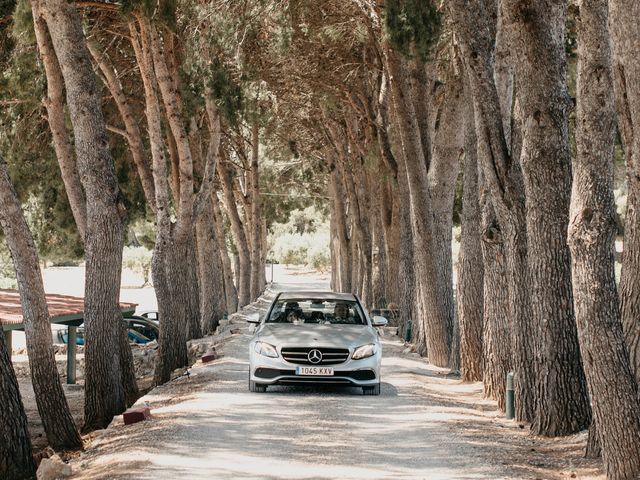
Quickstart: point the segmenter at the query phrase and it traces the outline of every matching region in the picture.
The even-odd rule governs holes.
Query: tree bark
[[[113,162],[108,146],[105,124],[102,114],[100,98],[80,20],[75,7],[61,0],[34,0],[32,4],[46,22],[65,82],[68,104],[74,131],[77,162],[87,201],[87,230],[85,238],[86,266],[85,299],[85,335],[87,346],[85,352],[85,428],[105,428],[114,416],[126,408],[124,381],[131,381],[124,377],[120,364],[120,353],[119,296],[122,260],[124,207],[121,200]]]
[[[0,435],[3,440],[0,444],[0,475],[7,480],[26,480],[35,478],[36,468],[32,453],[32,448],[26,416],[10,355],[5,342],[4,335],[0,335],[0,409],[4,412],[11,412],[11,414],[5,414],[3,420],[0,424]]]
[[[613,192],[613,160],[615,125],[611,56],[607,26],[608,11],[606,0],[585,0],[580,4],[578,22],[578,58],[575,174],[572,193],[569,232],[569,244],[571,248],[575,311],[583,362],[592,402],[593,412],[607,478],[615,480],[630,480],[640,477],[640,403],[637,396],[637,386],[625,347],[616,288],[614,249],[616,226]]]
[[[47,110],[47,118],[52,135],[53,144],[68,200],[81,238],[84,239],[86,232],[87,215],[86,200],[78,172],[69,131],[67,130],[64,108],[64,79],[44,20],[37,15],[33,8],[34,27],[37,44],[47,80],[47,97],[44,102]]]
[[[88,41],[88,48],[93,58],[103,75],[108,89],[122,118],[126,131],[126,136],[135,166],[148,204],[152,210],[155,208],[155,187],[153,181],[153,175],[146,155],[144,149],[144,144],[138,123],[135,118],[132,106],[124,91],[121,83],[113,66],[109,60],[99,49],[98,45]]]
[[[218,249],[222,264],[224,275],[224,284],[226,303],[226,311],[230,314],[238,311],[238,295],[233,277],[233,270],[227,247],[222,214],[219,203],[217,192],[212,192],[212,217],[215,230],[215,237],[218,243]]]
[[[251,276],[250,251],[244,227],[239,215],[233,190],[233,183],[230,168],[227,160],[221,164],[219,171],[224,194],[226,210],[229,218],[234,241],[237,249],[240,263],[238,272],[236,272],[238,288],[238,307],[240,308],[250,303],[250,284]]]
[[[259,178],[259,126],[257,120],[252,127],[252,143],[250,172],[251,176],[251,222],[250,226],[251,236],[251,251],[250,296],[252,301],[256,300],[261,293],[260,288],[260,279],[264,272],[264,266],[261,261],[262,245],[261,239],[262,223]]]
[[[165,29],[164,33],[165,49],[162,48],[160,36],[154,25],[150,24],[149,29],[151,51],[158,84],[170,129],[171,136],[175,142],[179,164],[179,191],[176,200],[178,213],[173,233],[177,257],[167,257],[167,261],[174,262],[184,259],[184,263],[171,265],[172,272],[186,283],[171,284],[179,314],[181,304],[185,313],[176,320],[184,324],[187,332],[187,340],[201,337],[197,278],[194,244],[194,193],[193,160],[182,110],[181,100],[176,85],[177,79],[170,72],[167,63],[167,46],[172,33]],[[170,51],[168,56],[172,59]]]
[[[637,21],[640,10],[640,4],[632,0],[610,0],[609,5],[610,12],[609,23],[613,53],[614,88],[615,93],[619,130],[621,134],[627,169],[627,184],[628,192],[626,213],[622,270],[620,282],[620,301],[622,320],[626,344],[636,380],[640,385],[640,305],[638,293],[640,289],[640,63],[636,53],[640,47],[640,26]]]
[[[483,319],[483,293],[484,272],[482,255],[478,176],[477,147],[473,109],[470,91],[466,94],[469,100],[465,114],[465,147],[463,177],[463,206],[461,224],[461,238],[457,272],[457,291],[458,319],[460,335],[460,368],[462,380],[470,382],[482,380],[483,364],[483,346],[482,341]]]
[[[49,444],[56,450],[81,449],[83,444],[70,412],[66,398],[60,382],[52,346],[50,320],[38,258],[34,241],[23,214],[19,200],[8,175],[5,161],[0,156],[0,223],[10,250],[18,281],[32,382],[38,409]]]
[[[460,169],[460,157],[464,147],[464,130],[460,127],[464,122],[464,98],[462,72],[456,74],[451,67],[444,89],[433,102],[432,125],[432,152],[428,175],[430,197],[432,201],[433,217],[434,258],[436,266],[436,280],[447,316],[447,330],[453,346],[455,317],[455,304],[453,286],[452,237],[453,219],[453,209],[457,180]],[[457,370],[459,366],[459,348],[454,352],[452,348],[450,366]]]
[[[531,283],[531,309],[540,349],[536,414],[532,428],[535,433],[549,436],[568,435],[588,427],[591,417],[585,379],[581,361],[573,309],[570,254],[567,242],[568,212],[571,181],[571,169],[568,130],[568,97],[566,83],[565,38],[566,2],[558,0],[537,0],[526,4],[510,1],[505,2],[504,11],[513,33],[513,49],[522,53],[514,58],[517,81],[518,98],[523,114],[523,134],[521,160],[527,201],[526,214],[529,271]]]
[[[204,211],[196,223],[200,297],[200,309],[202,317],[202,331],[206,334],[213,333],[218,325],[218,321],[222,318],[226,309],[224,290],[224,278],[221,258],[218,251],[219,243],[216,238],[213,216],[213,207],[210,195],[209,204],[204,206]]]
[[[524,183],[518,155],[510,155],[507,140],[505,125],[511,125],[511,107],[509,77],[503,73],[507,67],[503,64],[494,69],[494,47],[504,52],[505,44],[496,46],[496,37],[503,43],[506,36],[502,8],[498,11],[496,2],[480,1],[476,2],[452,1],[450,5],[469,77],[469,87],[473,97],[479,159],[486,189],[489,196],[485,201],[491,203],[491,214],[485,217],[482,228],[484,232],[494,230],[500,233],[506,268],[510,325],[513,354],[508,363],[513,367],[515,374],[516,418],[520,421],[532,421],[535,415],[535,356],[538,350],[533,346],[530,302]],[[494,294],[485,290],[485,296]],[[500,86],[496,85],[496,78],[500,81]],[[495,31],[499,25],[502,31]]]
[[[426,160],[419,128],[415,121],[412,99],[407,97],[410,91],[406,71],[397,53],[387,47],[386,54],[391,80],[395,109],[403,150],[402,160],[405,164],[410,204],[410,214],[413,242],[413,261],[415,272],[417,312],[421,321],[413,326],[418,328],[418,334],[424,336],[425,345],[418,345],[419,351],[427,349],[430,363],[444,368],[449,362],[451,336],[448,327],[448,319],[444,303],[435,284],[437,280],[435,261],[433,255],[434,250],[433,227],[433,209],[428,187]]]
[[[152,59],[148,26],[145,20],[140,19],[140,33],[134,23],[129,23],[130,37],[140,71],[145,93],[145,107],[153,167],[153,174],[155,191],[156,235],[152,265],[152,276],[157,299],[160,318],[164,319],[160,326],[160,333],[158,341],[158,358],[154,374],[154,383],[159,384],[167,382],[173,370],[185,364],[187,356],[184,324],[180,323],[170,288],[170,266],[166,258],[174,254],[174,247],[170,214],[169,187],[167,177],[167,168],[161,122],[161,114],[158,93],[158,88]]]

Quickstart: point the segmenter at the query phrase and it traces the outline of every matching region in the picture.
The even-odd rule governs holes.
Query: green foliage
[[[218,107],[221,113],[230,125],[236,125],[240,114],[242,113],[244,100],[243,97],[243,92],[241,84],[233,79],[228,69],[219,58],[215,58],[211,63],[209,67],[209,85],[217,102]]]
[[[387,0],[385,22],[391,43],[399,51],[408,56],[417,56],[421,61],[426,61],[429,57],[432,46],[437,42],[441,28],[441,15],[431,1],[415,0]]]

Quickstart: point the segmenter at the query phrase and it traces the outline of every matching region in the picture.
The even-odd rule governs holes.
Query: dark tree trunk
[[[616,229],[615,208],[613,194],[613,159],[615,124],[611,56],[607,26],[608,9],[606,0],[589,0],[581,3],[578,20],[578,57],[575,176],[572,193],[569,238],[573,262],[572,266],[576,318],[584,367],[592,400],[593,413],[607,478],[615,480],[630,480],[640,477],[640,406],[637,395],[637,386],[625,347],[616,289],[614,247]]]
[[[521,159],[527,201],[526,214],[529,272],[531,284],[531,309],[539,345],[539,350],[536,415],[532,427],[536,434],[552,436],[571,434],[587,427],[591,417],[585,378],[582,367],[573,310],[570,252],[567,243],[568,210],[571,184],[571,171],[568,130],[568,98],[566,83],[565,38],[566,2],[558,0],[537,0],[526,5],[515,2],[505,2],[505,14],[508,22],[513,28],[514,40],[512,48],[523,53],[514,57],[518,97],[523,116],[523,136]]]
[[[202,331],[206,334],[214,332],[225,311],[224,281],[221,257],[218,252],[219,244],[216,238],[213,217],[213,208],[210,195],[209,200],[203,207],[203,212],[196,225],[200,296],[200,307],[202,318]]]
[[[36,468],[32,453],[32,449],[26,416],[20,394],[19,387],[3,335],[0,335],[0,408],[5,414],[0,425],[0,436],[2,440],[0,444],[0,476],[7,480],[26,480],[35,478]]]
[[[52,346],[50,319],[35,245],[30,231],[24,217],[20,203],[8,175],[4,161],[0,156],[0,220],[11,254],[17,277],[23,314],[28,355],[33,387],[38,409],[49,444],[56,450],[82,449],[82,441],[71,415],[65,395],[60,382]]]
[[[78,168],[87,199],[87,230],[85,240],[86,265],[85,300],[85,336],[87,346],[85,352],[85,428],[105,428],[114,416],[122,412],[127,406],[123,382],[130,380],[124,377],[120,364],[120,337],[121,327],[118,323],[120,281],[122,260],[124,207],[121,200],[113,162],[108,146],[105,124],[102,114],[100,98],[80,19],[74,6],[60,0],[42,0],[33,4],[46,22],[65,82],[67,97],[74,133]]]
[[[613,52],[614,87],[618,117],[618,126],[621,134],[627,169],[627,183],[628,193],[625,223],[624,246],[621,278],[620,283],[620,303],[625,340],[636,380],[640,385],[640,305],[640,223],[640,63],[637,53],[640,49],[640,25],[637,20],[640,15],[640,4],[633,0],[611,0],[609,4],[610,14],[609,23]]]
[[[461,238],[457,274],[457,292],[458,318],[460,337],[460,369],[463,381],[481,381],[483,376],[483,346],[482,341],[483,319],[483,290],[484,274],[481,241],[477,153],[475,127],[472,103],[469,100],[465,117],[465,148],[463,182],[463,207],[461,225]]]
[[[503,235],[497,222],[493,208],[489,201],[487,193],[482,186],[480,201],[482,212],[482,222],[483,226],[482,243],[484,274],[483,364],[483,379],[485,395],[497,401],[500,410],[505,410],[505,398],[506,376],[511,366],[511,339],[509,322],[508,293]],[[484,181],[481,176],[480,184],[484,186]]]
[[[212,195],[212,216],[215,232],[215,237],[218,244],[218,250],[222,265],[224,277],[224,286],[226,302],[226,311],[230,314],[238,311],[238,295],[233,277],[233,270],[227,247],[222,215],[217,195],[214,191]]]

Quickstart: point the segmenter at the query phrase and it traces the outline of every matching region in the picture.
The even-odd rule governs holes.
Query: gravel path
[[[263,394],[249,393],[247,388],[248,372],[247,348],[251,334],[234,334],[220,346],[224,357],[211,364],[197,364],[189,377],[181,377],[153,391],[137,403],[151,406],[153,419],[126,427],[119,416],[107,430],[98,433],[90,448],[73,462],[74,479],[261,479],[272,478],[293,479],[306,478],[329,479],[466,479],[569,478],[572,471],[550,473],[531,463],[530,447],[536,440],[498,416],[492,402],[481,399],[479,384],[462,384],[445,370],[429,366],[416,355],[406,352],[403,344],[395,336],[383,340],[382,394],[378,397],[362,396],[359,388],[276,387]]]

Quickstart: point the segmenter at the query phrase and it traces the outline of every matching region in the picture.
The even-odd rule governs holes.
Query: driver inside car
[[[334,311],[334,321],[337,323],[353,323],[352,320],[349,316],[349,310],[348,306],[344,303],[339,302],[335,304]]]

